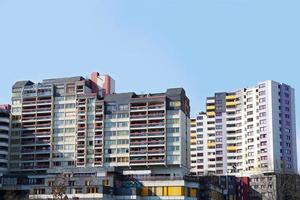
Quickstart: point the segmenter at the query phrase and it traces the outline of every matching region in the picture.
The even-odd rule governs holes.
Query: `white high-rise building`
[[[213,174],[221,175],[228,174],[243,176],[267,172],[274,172],[297,173],[297,156],[296,137],[295,106],[294,89],[287,85],[268,80],[257,84],[255,87],[246,88],[233,92],[227,92],[217,93],[212,97],[208,97],[206,101],[206,113],[201,113],[197,116],[194,129],[196,130],[196,145],[191,146],[191,168],[191,172],[198,175]]]

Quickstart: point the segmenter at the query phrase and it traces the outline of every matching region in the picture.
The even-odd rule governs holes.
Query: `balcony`
[[[132,120],[136,120],[143,119],[147,118],[147,115],[145,114],[139,114],[137,115],[130,115],[130,119]]]
[[[133,124],[131,122],[130,127],[131,128],[140,128],[145,127],[146,128],[147,127],[147,123]]]
[[[23,137],[28,137],[29,136],[34,137],[35,136],[35,132],[33,131],[31,132],[22,132],[21,135]]]
[[[103,128],[102,124],[95,124],[95,129],[99,129],[98,130]]]
[[[165,106],[163,105],[149,105],[148,108],[148,110],[165,110]]]
[[[47,152],[48,153],[49,152],[50,154],[50,147],[45,147],[41,148],[37,147],[36,150],[35,154],[36,153],[43,153]]]
[[[47,104],[51,104],[52,102],[51,98],[50,100],[39,100],[38,99],[37,104],[43,104],[41,105]]]
[[[149,154],[164,154],[165,152],[165,150],[163,149],[152,149],[150,150],[149,148],[148,153]]]
[[[231,102],[226,102],[226,107],[229,107],[236,106],[236,103],[233,101],[229,101]]]
[[[215,116],[215,112],[207,112],[207,116],[210,117],[211,117]]]
[[[145,137],[147,134],[147,132],[137,132],[133,133],[130,133],[130,137]]]
[[[148,114],[148,118],[150,119],[157,118],[164,118],[165,116],[165,114],[163,113],[159,113],[161,114]]]
[[[141,145],[147,145],[147,140],[142,140],[138,141],[134,140],[136,141],[130,141],[130,145],[132,146]]]
[[[37,137],[39,135],[43,136],[47,135],[51,135],[50,129],[49,131],[38,131],[35,133]]]
[[[132,155],[141,154],[143,155],[147,153],[147,151],[145,150],[140,150],[138,151],[130,151],[131,156]]]
[[[49,168],[49,164],[44,164],[42,165],[38,165],[33,168],[37,169],[48,169]]]
[[[46,144],[50,143],[50,139],[45,139],[47,140],[38,140],[37,139],[36,144]]]
[[[24,124],[23,123],[22,128],[32,128],[36,127],[35,123],[31,124]]]
[[[148,125],[148,127],[152,127],[150,128],[155,127],[164,127],[165,126],[164,122],[149,122]]]
[[[39,114],[36,118],[37,121],[41,121],[50,120],[51,119],[51,115],[46,115],[48,116],[44,115],[46,116],[39,116]]]
[[[21,160],[22,161],[29,161],[30,159],[30,161],[34,160],[34,156],[32,155],[22,155]]]
[[[206,106],[206,110],[210,110],[211,111],[215,110],[216,106]]]
[[[147,106],[131,106],[130,109],[132,111],[136,111],[147,110]]]
[[[33,139],[31,140],[23,140],[21,141],[21,145],[31,145],[35,143],[35,140]]]
[[[50,108],[37,108],[37,111],[38,113],[43,112],[50,112],[53,110]]]
[[[148,133],[148,137],[153,137],[164,136],[164,131],[149,131]]]
[[[213,142],[209,143],[207,145],[208,148],[215,148],[216,144]]]
[[[165,143],[165,141],[163,140],[148,140],[148,145],[164,145]]]
[[[233,100],[237,97],[234,95],[227,95],[226,98],[226,100]]]
[[[149,163],[164,163],[165,161],[164,157],[149,157],[148,160]]]
[[[85,131],[85,127],[78,127],[77,130],[79,132],[84,132]]]
[[[96,107],[95,112],[96,114],[100,114],[103,113],[103,109],[101,108],[102,109],[97,109]]]
[[[36,160],[40,160],[38,161],[45,160],[49,160],[50,159],[50,155],[45,155],[43,156],[36,156]]]
[[[51,127],[51,123],[39,123],[41,124],[37,124],[36,127],[38,128]]]
[[[21,151],[23,153],[32,153],[36,150],[35,149],[34,147],[30,148],[22,148]]]
[[[132,159],[131,158],[130,163],[136,164],[143,163],[143,164],[148,162],[147,161],[146,159]]]
[[[36,112],[36,108],[23,108],[22,111],[22,113],[31,113]]]

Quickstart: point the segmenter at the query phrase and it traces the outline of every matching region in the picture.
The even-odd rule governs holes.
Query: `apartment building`
[[[25,180],[27,185],[31,184],[35,195],[45,193],[45,182],[50,170],[59,170],[100,167],[123,167],[127,174],[150,174],[163,175],[172,177],[183,176],[189,171],[190,161],[189,151],[190,145],[189,133],[190,121],[190,110],[189,101],[183,88],[175,88],[169,89],[164,93],[145,94],[141,95],[132,92],[126,93],[114,93],[114,80],[107,75],[101,77],[98,72],[93,72],[90,79],[79,76],[63,78],[47,79],[38,84],[31,81],[18,81],[12,86],[11,128],[9,169],[11,175],[25,175],[30,178]]]
[[[8,164],[9,144],[9,131],[10,129],[9,125],[10,113],[10,105],[5,104],[1,104],[0,107],[0,177],[8,171]],[[0,185],[1,187],[1,183],[0,181]]]
[[[189,156],[187,156],[189,151],[189,138],[190,112],[189,101],[185,94],[184,90],[180,88],[169,89],[164,93],[160,93],[140,95],[133,93],[127,93],[113,94],[109,95],[104,98],[105,108],[104,131],[105,135],[104,142],[104,166],[112,166],[125,167],[137,170],[151,168],[152,173],[178,173],[180,174],[187,173],[189,168]]]
[[[78,167],[86,165],[90,165],[95,166],[102,165],[102,159],[99,158],[98,147],[100,142],[98,137],[102,135],[101,123],[102,117],[101,98],[114,90],[114,80],[107,75],[101,77],[97,72],[93,72],[90,79],[86,79],[80,76],[76,77],[49,79],[44,80],[40,83],[34,83],[30,81],[17,81],[12,88],[11,138],[10,141],[10,172],[14,174],[45,174],[47,170],[51,168]],[[95,151],[92,156],[88,155],[83,160],[82,149],[86,145],[92,146]],[[102,149],[99,156],[102,157]],[[85,116],[88,120],[83,120]],[[38,182],[38,178],[33,180]],[[86,151],[90,150],[87,147]]]
[[[194,173],[201,175],[208,174],[212,174],[223,175],[228,174],[240,176],[270,172],[276,172],[297,173],[297,168],[295,110],[295,106],[294,89],[287,85],[278,83],[274,81],[265,81],[258,84],[254,87],[245,88],[234,92],[223,92],[217,93],[212,97],[208,97],[206,101],[206,112],[198,115],[196,119],[196,131],[197,139],[196,152],[191,154],[196,156],[197,162],[195,163],[196,167]]]

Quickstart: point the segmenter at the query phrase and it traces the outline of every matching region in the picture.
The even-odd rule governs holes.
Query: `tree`
[[[61,173],[56,176],[51,187],[52,192],[54,200],[67,200],[68,198],[66,194],[66,192],[68,184],[68,180],[65,174]]]

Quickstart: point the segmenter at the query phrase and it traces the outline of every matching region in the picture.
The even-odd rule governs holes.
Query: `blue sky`
[[[184,87],[191,101],[192,113],[195,114],[204,108],[204,98],[216,91],[230,90],[254,85],[258,81],[271,79],[292,85],[296,90],[296,102],[299,98],[300,82],[298,70],[300,63],[300,30],[299,26],[300,12],[300,0],[191,0],[187,1],[167,0],[122,0],[116,1],[106,0],[50,0],[46,1],[34,0],[0,0],[0,67],[1,71],[0,98],[0,103],[6,103],[10,101],[10,89],[14,81],[24,79],[39,81],[45,78],[79,75],[88,75],[93,71],[110,74],[116,81],[118,92],[132,91],[139,92],[159,92],[171,87]]]

